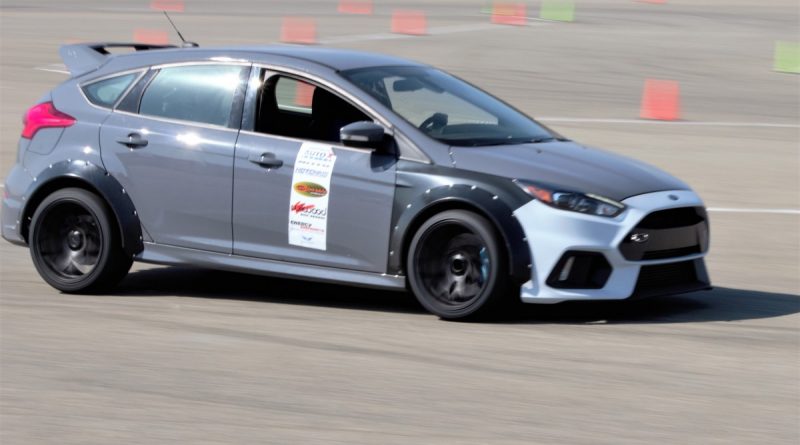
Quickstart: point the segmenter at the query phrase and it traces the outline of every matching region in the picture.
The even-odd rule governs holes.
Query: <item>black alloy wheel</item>
[[[107,290],[118,282],[129,270],[133,259],[126,256],[121,245],[120,236],[112,215],[105,203],[96,195],[83,189],[69,188],[57,191],[45,198],[34,213],[31,224],[29,244],[33,261],[42,278],[52,286],[64,292],[97,292]]]
[[[425,308],[444,319],[454,319],[474,318],[492,313],[507,296],[503,294],[507,288],[507,261],[495,229],[485,218],[474,213],[461,210],[449,210],[433,216],[420,227],[411,242],[407,259],[409,282],[414,293]]]

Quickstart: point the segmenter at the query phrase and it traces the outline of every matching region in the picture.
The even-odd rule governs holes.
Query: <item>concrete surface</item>
[[[699,443],[797,443],[800,439],[800,215],[753,212],[712,212],[712,250],[708,264],[716,291],[634,302],[578,304],[528,308],[501,324],[446,323],[424,313],[410,295],[197,270],[137,266],[113,297],[61,295],[39,280],[24,249],[0,243],[0,444],[216,443]],[[800,76],[772,72],[773,41],[799,39],[797,1],[671,0],[662,5],[624,0],[577,1],[576,23],[531,21],[527,27],[488,26],[483,1],[376,1],[373,17],[338,15],[335,1],[186,1],[186,12],[173,15],[185,36],[204,45],[276,42],[283,15],[315,17],[323,44],[392,53],[439,65],[503,97],[573,139],[626,154],[660,166],[691,183],[712,208],[800,210]],[[22,113],[64,75],[40,70],[58,62],[57,45],[72,40],[131,40],[135,28],[169,30],[163,18],[148,10],[148,0],[1,1],[0,9],[0,176],[12,166]],[[645,78],[680,81],[684,123],[634,123]],[[388,34],[392,8],[426,9],[431,36],[399,38]],[[528,2],[533,17],[540,3]],[[569,118],[600,120],[574,123]]]

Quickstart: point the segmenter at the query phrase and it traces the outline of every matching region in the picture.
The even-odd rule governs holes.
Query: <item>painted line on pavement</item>
[[[42,66],[33,68],[35,70],[58,73],[63,74],[70,74],[65,65],[60,63],[55,63]]]
[[[800,128],[800,124],[780,123],[750,122],[725,122],[703,121],[665,121],[638,119],[613,119],[591,118],[542,117],[537,117],[536,120],[544,122],[561,123],[598,123],[621,124],[667,125],[707,126],[738,127],[755,127],[778,128]]]
[[[763,214],[777,214],[800,215],[800,209],[765,209],[743,208],[717,208],[711,207],[707,209],[709,212],[728,213],[740,213]]]

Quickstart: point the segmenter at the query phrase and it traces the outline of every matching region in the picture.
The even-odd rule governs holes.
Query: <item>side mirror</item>
[[[359,121],[346,125],[340,129],[340,140],[343,145],[352,147],[381,149],[385,144],[385,131],[383,127],[371,121]]]

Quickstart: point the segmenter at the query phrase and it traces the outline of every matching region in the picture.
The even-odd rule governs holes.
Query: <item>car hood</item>
[[[651,192],[671,190],[690,190],[689,186],[671,175],[657,168],[636,160],[602,150],[583,146],[573,142],[552,142],[546,143],[509,145],[482,147],[452,147],[452,155],[456,168],[486,173],[515,179],[528,180],[562,188],[566,191],[574,191],[601,195],[619,201],[632,196]]]

